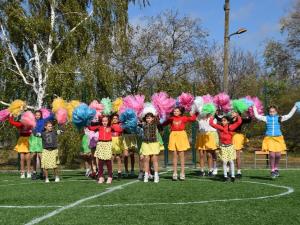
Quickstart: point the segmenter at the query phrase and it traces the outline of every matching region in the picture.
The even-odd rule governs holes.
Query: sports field
[[[186,181],[171,181],[171,172],[166,172],[161,175],[160,184],[139,182],[135,179],[124,179],[120,181],[114,181],[112,186],[99,185],[93,180],[84,177],[81,171],[62,172],[62,180],[59,184],[53,182],[46,184],[41,181],[21,180],[18,173],[0,173],[0,224],[58,224],[154,224],[277,224],[300,224],[299,210],[300,200],[300,170],[282,170],[280,178],[271,181],[268,170],[245,170],[243,179],[235,182],[221,182],[220,177],[210,178],[200,178],[195,171],[189,169]]]

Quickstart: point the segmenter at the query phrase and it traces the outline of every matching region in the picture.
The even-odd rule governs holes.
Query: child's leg
[[[127,149],[125,150],[124,151],[123,155],[124,159],[124,163],[125,171],[127,174],[129,172],[128,167],[128,158],[129,152],[128,154],[128,149]]]
[[[38,153],[34,153],[32,154],[33,166],[33,173],[36,173],[37,169],[37,164],[38,158],[37,160],[38,156]]]
[[[235,171],[234,162],[235,161],[231,160],[228,162],[230,163],[231,177],[235,177]]]
[[[199,156],[200,168],[203,173],[204,171],[204,159],[205,155],[204,157],[205,154],[203,150],[199,150]]]
[[[236,152],[236,158],[237,156],[236,160],[237,170],[237,174],[241,174],[241,151],[239,150],[237,151]]]
[[[99,164],[98,171],[98,177],[101,178],[102,177],[103,179],[103,175],[104,169],[103,168],[104,164],[104,160],[98,159],[98,166]]]
[[[145,156],[143,160],[144,162],[144,166],[145,176],[147,174],[148,175],[150,170],[149,163],[150,159],[149,161],[150,157],[151,156]]]
[[[278,170],[279,165],[281,157],[281,152],[276,152],[275,155],[275,162],[274,169],[277,170]]]
[[[173,175],[176,175],[177,177],[177,166],[178,157],[177,153],[178,155],[177,151],[173,151]]]
[[[213,165],[214,174],[216,175],[217,173],[217,155],[216,151],[212,151]]]
[[[25,153],[27,168],[27,173],[30,173],[31,171],[31,160],[30,153]]]
[[[58,168],[54,168],[54,173],[55,177],[58,177],[59,175]]]
[[[133,148],[130,152],[130,156],[131,166],[131,171],[134,171],[135,161],[134,149]]]
[[[212,157],[213,152],[211,151],[207,151],[207,155],[208,165],[209,171],[212,172],[213,170],[213,155]]]
[[[223,173],[225,178],[227,178],[227,164],[228,162],[227,161],[223,161]]]
[[[113,177],[112,166],[112,160],[105,160],[106,165],[107,167],[108,173],[108,177],[111,178]]]
[[[118,173],[121,173],[122,171],[122,160],[120,155],[117,155],[116,157],[117,163]]]
[[[275,170],[275,152],[271,152],[270,150],[269,154],[270,162],[271,171],[274,172]]]
[[[184,151],[180,151],[179,153],[180,157],[181,167],[181,174],[180,172],[181,176],[183,176],[184,178],[185,174],[185,158]]]
[[[46,179],[48,179],[48,169],[44,169],[44,174]]]
[[[153,155],[152,157],[153,165],[155,173],[158,173],[159,169],[158,162],[158,155]]]
[[[19,153],[20,155],[20,167],[21,173],[24,173],[25,171],[25,167],[24,169],[25,165],[24,166],[25,158],[25,153]]]

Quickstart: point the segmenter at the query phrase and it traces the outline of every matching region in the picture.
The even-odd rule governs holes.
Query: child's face
[[[116,116],[115,115],[112,119],[112,123],[115,124],[119,123],[119,118]]]
[[[146,122],[149,124],[151,124],[153,121],[155,119],[151,116],[147,116],[146,118]]]
[[[277,114],[277,110],[274,108],[270,108],[269,111],[269,115],[276,115]]]
[[[174,116],[180,116],[181,115],[181,111],[180,110],[176,108],[175,110],[174,108]]]
[[[51,131],[53,130],[53,125],[50,123],[48,123],[45,127],[46,131],[50,132]]]
[[[102,124],[104,127],[108,126],[108,118],[107,117],[103,117],[102,120]]]
[[[222,121],[221,122],[223,126],[224,126],[228,125],[228,120],[226,118],[222,118]]]
[[[238,117],[238,113],[234,111],[231,112],[232,117],[235,117],[233,118]]]
[[[35,119],[38,120],[41,118],[41,113],[40,112],[36,112],[35,115]]]

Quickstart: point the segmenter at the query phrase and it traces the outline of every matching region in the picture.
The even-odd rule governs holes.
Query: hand
[[[41,137],[41,133],[36,133],[36,135],[34,136]]]
[[[57,134],[59,135],[63,133],[63,131],[61,130],[57,130]]]

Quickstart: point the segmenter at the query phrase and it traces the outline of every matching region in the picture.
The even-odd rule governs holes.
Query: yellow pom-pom
[[[71,120],[72,118],[72,114],[75,108],[80,105],[80,101],[76,100],[74,100],[70,101],[68,104],[67,102],[67,107],[66,107],[68,114],[68,119]]]
[[[55,114],[59,109],[66,109],[67,106],[66,103],[62,98],[58,97],[59,98],[55,98],[52,103],[52,110]]]
[[[120,109],[123,103],[123,101],[121,97],[117,98],[113,103],[113,110],[114,112],[118,112]]]
[[[16,116],[20,115],[22,111],[26,110],[27,107],[26,102],[23,101],[18,99],[18,100],[13,101],[8,108],[9,112],[15,116]]]

